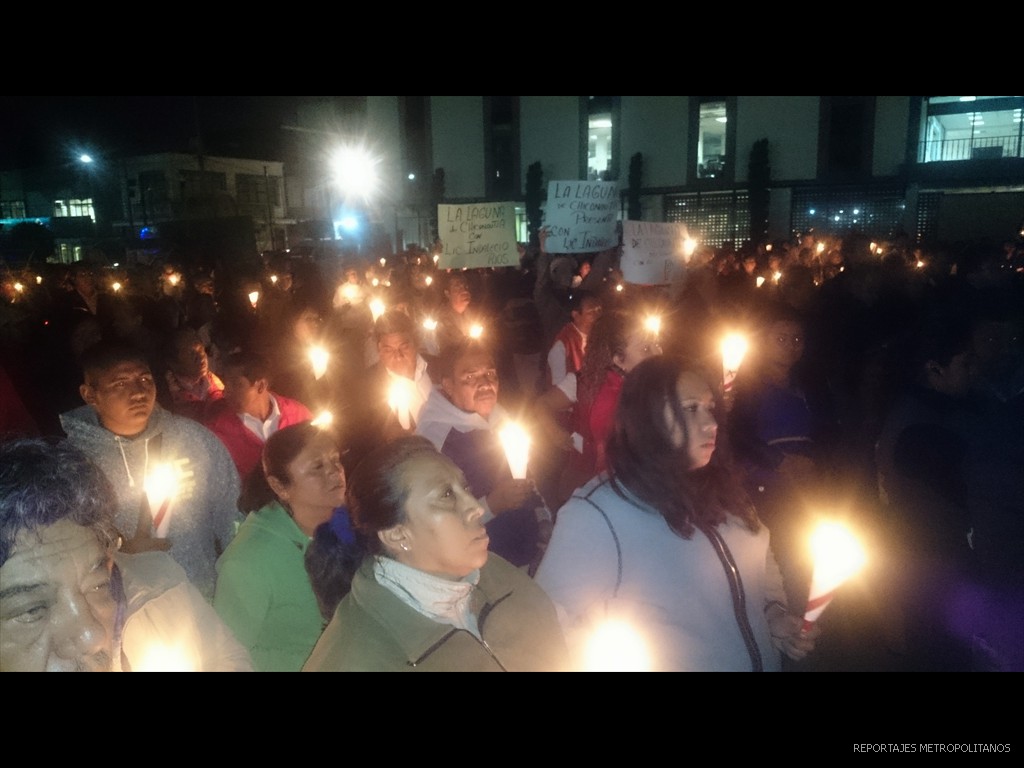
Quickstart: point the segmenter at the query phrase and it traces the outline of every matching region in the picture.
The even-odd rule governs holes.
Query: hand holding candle
[[[832,599],[837,588],[849,578],[861,570],[866,560],[866,555],[860,544],[844,526],[834,522],[824,522],[811,535],[811,544],[814,566],[808,601],[804,616],[804,631],[810,629]]]

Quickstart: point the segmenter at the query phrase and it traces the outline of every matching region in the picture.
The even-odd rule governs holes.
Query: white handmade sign
[[[487,203],[438,206],[438,227],[443,246],[437,266],[443,269],[489,267],[519,267],[519,261],[515,225],[515,204],[511,202]]]
[[[625,220],[623,224],[623,244],[620,265],[624,280],[629,283],[647,285],[668,285],[681,276],[686,269],[688,232],[686,224],[667,222],[646,222]]]
[[[601,251],[618,245],[617,214],[620,205],[617,182],[593,181],[551,181],[549,185],[544,221],[547,229],[546,249],[547,253],[579,253]]]

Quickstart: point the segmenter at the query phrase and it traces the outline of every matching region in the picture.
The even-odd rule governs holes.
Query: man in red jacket
[[[264,443],[278,429],[313,418],[309,408],[299,401],[274,393],[270,388],[269,363],[265,356],[256,352],[245,350],[229,354],[223,371],[225,386],[223,399],[212,404],[207,413],[205,424],[226,446],[237,467],[244,486],[247,478],[260,462]]]

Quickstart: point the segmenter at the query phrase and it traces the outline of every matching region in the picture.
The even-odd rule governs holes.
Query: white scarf
[[[479,583],[480,573],[478,568],[458,582],[432,575],[384,556],[375,556],[374,561],[374,575],[378,583],[393,593],[404,603],[431,620],[469,631],[477,638],[481,639],[477,623],[477,616],[472,612],[471,599],[474,587]]]

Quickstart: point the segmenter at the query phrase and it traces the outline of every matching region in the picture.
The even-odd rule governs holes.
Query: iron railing
[[[1021,134],[1013,135],[980,138],[980,137],[934,141],[924,141],[919,143],[918,163],[985,159],[1016,158],[1024,157]]]

